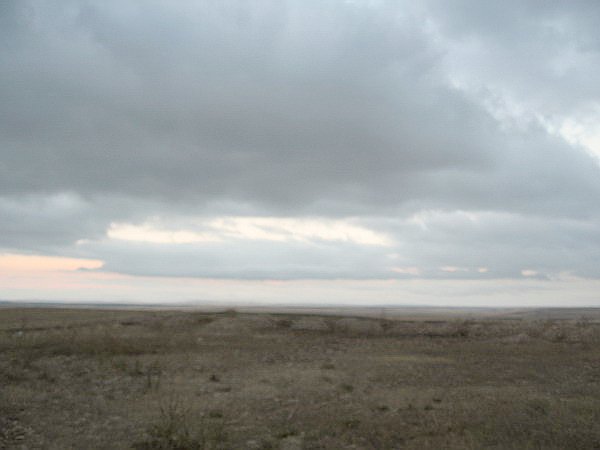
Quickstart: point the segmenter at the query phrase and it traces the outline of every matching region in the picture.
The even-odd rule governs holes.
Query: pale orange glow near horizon
[[[9,254],[0,254],[0,274],[4,273],[19,272],[51,272],[74,271],[85,269],[89,270],[102,268],[104,262],[99,260],[37,255]]]

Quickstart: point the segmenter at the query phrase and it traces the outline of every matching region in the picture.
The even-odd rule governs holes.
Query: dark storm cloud
[[[406,265],[423,265],[426,273],[437,273],[439,265],[484,265],[487,248],[501,247],[491,258],[503,277],[521,273],[523,263],[553,272],[569,270],[595,277],[599,261],[597,236],[585,231],[599,224],[600,175],[596,159],[534,120],[514,127],[490,112],[489,101],[518,101],[549,122],[579,116],[599,104],[600,46],[594,24],[600,13],[597,3],[517,2],[499,5],[476,2],[406,2],[160,2],[8,1],[0,7],[0,219],[0,248],[104,257],[107,268],[141,274],[252,277],[383,277],[388,273],[387,250],[365,251],[350,246],[332,250],[270,248],[270,263],[257,268],[250,262],[260,260],[260,244],[241,246],[239,259],[216,258],[227,246],[213,250],[154,247],[143,250],[125,245],[75,246],[77,239],[100,240],[112,221],[141,223],[149,216],[267,215],[360,217],[375,229],[389,230],[399,243],[414,235],[414,241],[401,248]],[[491,221],[483,231],[461,229],[416,233],[398,224],[420,210],[493,212],[507,218],[508,240],[500,239]],[[547,223],[539,249],[551,247],[566,231],[576,244],[566,252],[521,252],[523,241],[537,236],[530,223]],[[183,269],[183,262],[196,254],[196,269]],[[505,256],[513,251],[524,259],[520,264]],[[208,270],[205,259],[224,261]],[[564,220],[581,221],[582,226],[564,226]],[[345,258],[354,263],[331,270]],[[179,255],[160,260],[160,253]]]

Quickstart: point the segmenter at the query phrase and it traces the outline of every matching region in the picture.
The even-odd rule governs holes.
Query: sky
[[[464,306],[600,306],[600,1],[457,1],[295,0],[161,1],[3,0],[0,9],[0,299],[13,300],[334,304],[410,304]]]

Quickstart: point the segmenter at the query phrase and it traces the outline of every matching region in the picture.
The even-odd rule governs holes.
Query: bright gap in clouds
[[[582,146],[586,151],[596,158],[600,163],[600,106],[598,106],[595,116],[588,117],[584,120],[566,119],[561,125],[559,129],[560,135],[564,137],[570,144]]]
[[[112,223],[107,231],[107,235],[110,239],[165,244],[180,244],[206,242],[218,242],[222,240],[214,234],[206,233],[201,233],[188,230],[169,230],[157,227],[149,223],[139,225],[116,223]]]
[[[314,241],[329,241],[346,242],[369,246],[389,246],[393,245],[393,240],[387,235],[350,222],[346,220],[285,218],[278,217],[221,217],[212,219],[195,221],[189,225],[189,229],[171,229],[161,221],[155,220],[146,222],[139,225],[123,223],[112,223],[107,231],[107,235],[110,239],[165,244],[175,244],[221,242],[229,240],[249,240],[282,242],[291,241],[309,242]]]

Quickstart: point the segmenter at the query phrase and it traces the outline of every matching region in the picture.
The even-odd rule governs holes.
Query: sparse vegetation
[[[196,424],[191,424],[190,408],[185,406],[183,402],[177,398],[170,397],[162,400],[159,406],[159,416],[156,422],[148,427],[146,439],[133,444],[134,449],[143,450],[214,450],[226,448],[227,439],[221,421],[214,419],[222,419],[222,415],[211,411],[206,418],[201,418]]]
[[[565,320],[516,317],[500,320],[358,318],[230,313],[139,312],[123,311],[3,309],[0,324],[0,448],[100,448],[179,449],[358,448],[363,449],[600,448],[600,323],[593,317]]]

